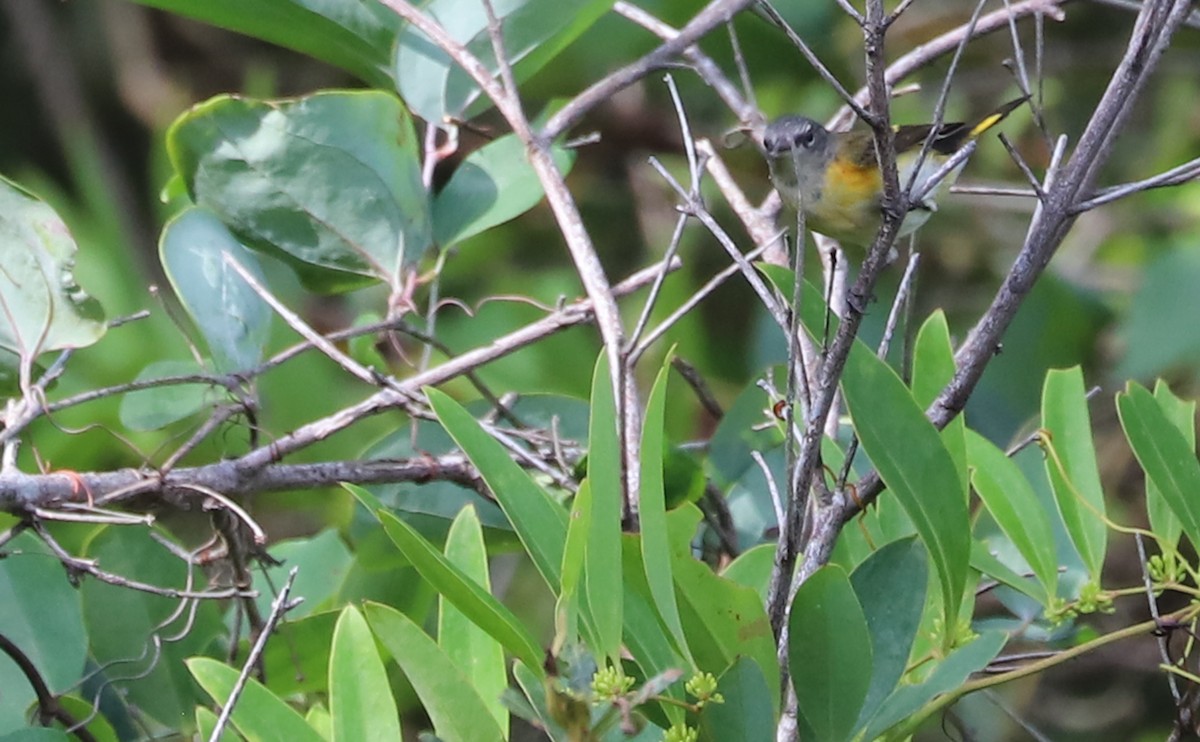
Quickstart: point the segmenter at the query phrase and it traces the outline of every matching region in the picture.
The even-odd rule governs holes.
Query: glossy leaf
[[[966,586],[970,545],[970,527],[963,481],[959,477],[955,464],[940,436],[894,371],[862,345],[856,345],[851,352],[842,377],[842,384],[855,430],[863,447],[878,470],[889,491],[896,497],[928,550],[940,584],[945,614],[943,624],[949,636],[953,635],[959,608]]]
[[[907,667],[909,656],[920,624],[928,588],[928,561],[925,549],[916,539],[911,537],[885,545],[878,549],[851,573],[850,582],[865,619],[870,638],[871,660],[869,685],[854,729],[859,729],[868,722],[878,708],[897,686]]]
[[[190,207],[167,223],[159,240],[160,258],[166,274],[182,304],[205,338],[219,371],[229,372],[249,369],[260,363],[269,334],[271,313],[268,306],[233,267],[232,259],[265,284],[257,258],[236,239],[214,214],[203,208]]]
[[[624,647],[639,667],[641,676],[648,678],[693,670],[695,666],[677,646],[659,615],[650,592],[643,565],[642,542],[636,534],[624,534],[622,538],[622,557],[624,622],[623,633]],[[664,702],[659,707],[672,723],[684,721],[684,715],[680,707]],[[682,684],[672,684],[661,694],[682,701],[685,695]]]
[[[1117,396],[1117,407],[1123,429],[1132,449],[1148,480],[1152,482],[1164,501],[1178,518],[1184,532],[1193,545],[1200,545],[1200,502],[1196,502],[1200,489],[1200,465],[1194,448],[1148,390],[1131,381],[1123,393]]]
[[[74,277],[74,263],[77,246],[65,224],[51,207],[13,182],[0,176],[0,331],[0,392],[14,387],[19,357],[30,362],[44,352],[92,345],[103,335],[106,329],[103,310],[98,302],[83,291]]]
[[[468,678],[501,729],[508,729],[508,713],[499,699],[508,683],[503,649],[500,643],[475,623],[474,618],[460,610],[444,594],[440,598],[437,635],[439,646]],[[451,526],[445,546],[445,556],[448,563],[458,569],[464,577],[476,583],[482,592],[490,595],[490,584],[488,560],[480,522],[472,507],[463,509]]]
[[[526,79],[548,62],[611,7],[613,0],[510,0],[494,5],[503,30],[503,44],[518,82]],[[436,125],[449,119],[464,119],[490,101],[473,108],[481,92],[467,74],[443,51],[416,28],[406,24],[400,31],[393,61],[393,74],[400,94],[415,114]],[[472,0],[428,0],[421,10],[441,24],[453,40],[463,45],[495,74],[497,67],[488,31],[488,19],[483,5]]]
[[[865,701],[872,675],[871,638],[863,611],[846,572],[836,565],[826,565],[815,572],[800,586],[791,605],[788,626],[788,663],[800,713],[814,732],[814,739],[833,742],[848,739]]]
[[[234,727],[248,742],[326,742],[287,702],[272,693],[251,676],[247,681],[240,697],[233,710],[231,719]],[[207,657],[195,657],[187,661],[187,668],[200,686],[210,695],[216,704],[226,704],[239,677],[239,670]]]
[[[375,280],[399,285],[401,268],[419,259],[432,242],[428,199],[421,180],[416,135],[405,107],[394,95],[371,91],[328,91],[293,100],[266,101],[223,95],[202,103],[180,116],[168,131],[167,145],[173,166],[183,178],[192,200],[214,213],[244,244],[285,258],[312,289],[328,291],[342,290]]]
[[[566,533],[566,512],[517,465],[499,443],[486,433],[462,406],[437,389],[426,389],[426,394],[439,420],[478,469],[515,529],[531,559],[553,593],[558,594]],[[540,660],[533,665],[540,666]]]
[[[1043,424],[1051,438],[1045,464],[1054,495],[1068,534],[1092,580],[1099,580],[1106,549],[1107,527],[1103,520],[1105,509],[1082,374],[1078,366],[1067,370],[1055,369],[1048,372],[1043,391],[1042,410]]]
[[[967,444],[968,456],[972,470],[972,484],[999,527],[1010,540],[1030,567],[1042,586],[1046,596],[1054,596],[1057,591],[1058,572],[1054,536],[1049,517],[1032,487],[1017,465],[996,446],[974,431],[968,431]]]
[[[456,168],[449,181],[433,200],[433,230],[436,243],[444,249],[523,214],[539,202],[544,194],[540,181],[528,160],[525,146],[514,133],[499,138],[472,153]],[[560,171],[568,173],[575,157],[571,151],[555,146],[552,153]]]
[[[469,681],[444,651],[407,616],[386,606],[369,602],[365,607],[366,615],[375,634],[391,654],[418,694],[439,738],[448,742],[472,742],[476,740],[500,740],[506,737]],[[336,721],[337,710],[333,709]]]
[[[345,2],[338,0],[259,0],[251,13],[240,0],[136,0],[141,4],[158,8],[271,42],[317,58],[346,70],[377,87],[391,87],[390,56],[395,41],[398,18],[376,0]]]
[[[333,742],[390,742],[401,738],[398,713],[384,666],[367,623],[356,607],[348,605],[342,612],[334,632],[330,660],[329,703],[333,726]]]
[[[444,599],[449,601],[469,619],[525,662],[534,662],[535,667],[540,666],[541,650],[516,617],[501,603],[402,520],[384,510],[374,510],[387,534],[413,565]],[[362,500],[366,491],[355,485],[345,484],[346,488]]]

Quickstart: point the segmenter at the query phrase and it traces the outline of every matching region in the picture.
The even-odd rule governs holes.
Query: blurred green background
[[[152,318],[112,331],[101,343],[78,354],[53,396],[128,381],[152,361],[188,358],[188,343],[150,286],[167,287],[157,260],[158,231],[170,213],[159,197],[169,172],[162,144],[165,127],[188,106],[224,91],[272,98],[361,84],[346,74],[293,52],[131,3],[5,0],[0,9],[0,172],[45,197],[64,216],[80,244],[78,278],[113,317],[148,308]],[[1127,378],[1166,377],[1180,396],[1196,397],[1200,348],[1200,182],[1143,194],[1083,215],[1015,321],[969,408],[969,422],[998,442],[1014,439],[1035,415],[1045,369],[1079,363],[1100,392],[1092,401],[1098,449],[1119,521],[1141,522],[1141,484],[1116,428],[1111,399]],[[600,142],[583,148],[569,181],[611,278],[617,280],[663,254],[676,216],[674,195],[646,162],[652,154],[679,175],[685,172],[678,122],[660,74],[654,74],[593,110],[573,134],[600,132]],[[973,719],[991,719],[984,729],[929,731],[928,739],[1031,740],[1002,706],[1056,740],[1162,739],[1173,712],[1149,637],[1076,662],[1046,677],[971,700]],[[958,195],[943,199],[939,213],[918,236],[922,256],[914,318],[942,307],[960,339],[985,308],[1020,246],[1033,204],[1027,199]],[[463,244],[449,257],[440,292],[473,307],[489,296],[525,296],[547,305],[582,292],[549,210],[543,207]],[[1145,178],[1200,154],[1200,33],[1184,28],[1101,175],[1101,186]],[[669,344],[700,370],[726,406],[784,351],[747,286],[731,281],[678,325],[641,368],[646,385]],[[1068,4],[1065,22],[1045,21],[1045,118],[1051,132],[1077,139],[1123,50],[1135,15],[1104,3]],[[121,430],[115,399],[74,409],[39,427],[22,463],[89,470],[142,464],[187,433],[186,427],[136,434]],[[758,102],[768,116],[797,111],[824,120],[839,101],[779,32],[746,14],[735,22]],[[652,35],[611,13],[523,89],[530,113],[583,88],[656,45]],[[486,368],[481,375],[497,390],[586,395],[598,342],[594,329],[574,329]],[[263,423],[276,435],[363,396],[332,364],[314,355],[289,364],[263,382]],[[949,100],[948,117],[972,117],[1018,92],[1004,61],[1014,57],[1010,36],[1002,31],[969,46]],[[788,3],[781,11],[849,88],[862,80],[861,38],[832,0]],[[438,335],[454,351],[466,350],[541,316],[542,309],[518,301],[491,301],[470,315],[450,307],[439,318]],[[381,311],[384,295],[373,289],[327,299],[308,296],[278,265],[271,275],[275,289],[322,331],[348,326],[364,313]],[[266,500],[273,539],[347,523],[347,500],[320,492],[283,494]],[[656,316],[663,317],[727,261],[715,240],[693,223],[680,245],[686,266],[668,280]],[[892,58],[967,19],[967,3],[925,0],[915,3],[888,38]],[[673,69],[694,133],[719,141],[737,122],[694,73]],[[1021,176],[994,136],[983,141],[959,183],[1021,184]],[[353,457],[401,422],[385,415],[303,454],[307,458]],[[923,89],[894,103],[895,121],[918,122],[929,116],[947,64],[943,60],[914,77]],[[1019,111],[1001,127],[1038,173],[1047,164],[1048,152],[1027,111]],[[768,192],[765,167],[751,146],[722,151],[742,186],[756,200]],[[715,422],[679,393],[669,423],[675,440],[706,438]],[[878,338],[900,270],[885,275],[863,333]],[[1115,580],[1126,584],[1140,580],[1131,543],[1119,539],[1109,559]],[[670,23],[681,25],[701,7],[696,1],[661,0],[640,6]],[[236,429],[192,455],[191,461],[245,449]],[[703,42],[704,49],[734,77],[729,38],[717,32]],[[708,204],[747,250],[750,242],[710,187]],[[1025,56],[1033,64],[1034,26],[1019,25]],[[478,119],[479,128],[504,133],[494,112]],[[465,131],[464,152],[483,144],[485,137]],[[1142,615],[1135,611],[1102,619],[1124,625]],[[458,160],[450,159],[435,174],[443,183]],[[631,323],[642,306],[633,300],[623,306]],[[279,328],[274,348],[295,340]]]

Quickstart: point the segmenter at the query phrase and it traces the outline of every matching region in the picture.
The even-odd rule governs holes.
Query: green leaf
[[[385,510],[374,510],[387,534],[417,570],[438,592],[444,599],[449,601],[471,621],[485,631],[523,661],[539,668],[542,655],[541,649],[517,618],[508,609],[421,536],[408,524]],[[347,489],[361,499],[366,491],[356,485],[344,484]]]
[[[70,583],[66,573],[47,547],[31,533],[23,533],[3,546],[6,558],[0,559],[0,634],[16,645],[33,664],[52,692],[66,692],[78,681],[83,672],[88,648],[79,593]],[[0,691],[4,700],[0,703],[0,731],[25,725],[23,711],[36,697],[26,677],[6,655],[0,662]]]
[[[179,117],[167,132],[167,145],[173,166],[182,177],[194,202],[211,210],[245,245],[282,257],[292,265],[310,288],[325,291],[343,290],[376,280],[400,286],[402,268],[420,259],[431,243],[429,204],[421,179],[416,135],[405,107],[394,95],[372,91],[328,91],[292,100],[266,101],[223,95],[198,105]]]
[[[995,556],[987,543],[983,541],[973,541],[970,564],[972,568],[1006,586],[1029,597],[1042,606],[1046,606],[1049,601],[1049,595],[1040,583],[1036,583],[1018,573]]]
[[[1147,481],[1146,493],[1148,518],[1153,532],[1164,550],[1176,548],[1182,531],[1182,525],[1156,485],[1151,481]],[[1196,434],[1195,421],[1197,404],[1195,400],[1185,401],[1175,396],[1164,381],[1160,379],[1155,384],[1154,395],[1163,411],[1184,437],[1190,447],[1194,448],[1196,443]]]
[[[164,228],[159,242],[160,258],[166,274],[182,304],[205,338],[219,371],[228,372],[250,369],[261,361],[270,328],[270,308],[238,273],[229,261],[233,259],[265,285],[257,258],[239,243],[215,215],[203,208],[190,207],[168,222]]]
[[[944,387],[953,379],[956,369],[953,347],[944,311],[938,310],[929,316],[918,331],[913,353],[912,394],[919,407],[927,410]],[[958,415],[942,429],[941,436],[954,462],[962,483],[962,491],[967,494],[967,461],[965,435],[965,416]]]
[[[194,414],[210,403],[215,396],[211,385],[198,381],[194,383],[172,384],[131,392],[123,396],[119,408],[119,418],[122,424],[131,430],[144,431],[160,429]],[[136,380],[141,381],[179,376],[198,375],[207,373],[193,360],[166,360],[151,362],[137,375]]]
[[[574,641],[578,630],[578,622],[581,599],[578,589],[583,573],[587,537],[590,530],[591,506],[592,499],[590,483],[585,477],[580,483],[573,499],[564,548],[561,575],[561,588],[555,607],[555,647],[567,641]],[[588,623],[583,627],[590,633],[592,624]],[[589,639],[594,643],[598,643],[590,634]]]
[[[856,344],[850,354],[842,378],[842,384],[855,431],[889,491],[895,495],[928,550],[940,583],[943,600],[945,637],[953,636],[957,627],[957,614],[966,586],[970,546],[970,525],[964,486],[952,458],[940,436],[894,371],[861,344]]]
[[[775,714],[770,698],[770,691],[761,668],[749,657],[739,657],[726,671],[719,676],[717,692],[723,697],[724,703],[707,703],[700,714],[701,739],[707,742],[720,742],[730,740],[769,740],[775,737]]]
[[[351,605],[343,610],[334,632],[330,661],[329,702],[333,725],[333,742],[391,742],[401,738],[399,718],[385,669],[370,629],[357,608]]]
[[[396,16],[375,0],[344,2],[337,0],[257,0],[251,13],[240,0],[136,0],[141,4],[162,9],[277,44],[341,67],[376,87],[391,87],[390,60],[398,24]]]
[[[480,90],[465,72],[421,32],[406,24],[399,33],[392,69],[400,94],[414,113],[435,126],[449,119],[463,119],[492,103],[480,100]],[[503,45],[518,83],[529,78],[612,7],[613,0],[511,0],[496,6],[495,11],[502,25]],[[488,19],[483,5],[473,0],[430,0],[421,7],[423,12],[440,23],[453,40],[463,45],[495,74],[498,69],[487,29]]]
[[[1058,574],[1055,544],[1051,522],[1036,493],[1018,466],[996,446],[974,431],[968,431],[967,444],[968,457],[972,470],[972,484],[999,527],[1010,540],[1028,564],[1044,589],[1044,597],[1057,595]]]
[[[621,524],[624,495],[616,406],[606,355],[602,350],[595,366],[592,385],[587,468],[592,497],[588,536],[585,546],[583,583],[587,598],[580,606],[591,618],[600,646],[592,648],[596,655],[603,655],[615,664],[619,662],[622,628],[622,598],[620,565],[621,555]]]
[[[231,719],[234,726],[249,742],[325,742],[321,736],[306,723],[302,717],[283,700],[264,687],[255,678],[249,677],[233,710]],[[229,698],[239,675],[239,671],[216,660],[205,657],[195,657],[186,661],[187,668],[195,679],[217,704],[225,704]]]
[[[870,682],[854,729],[860,731],[897,686],[907,667],[908,660],[920,623],[928,589],[928,567],[926,550],[916,539],[911,537],[887,544],[874,552],[851,573],[850,582],[863,614],[870,637],[871,661]]]
[[[469,679],[501,729],[509,729],[508,713],[499,699],[508,683],[504,656],[501,644],[475,623],[473,617],[458,609],[444,594],[439,597],[438,643],[447,655]],[[481,591],[490,595],[490,583],[487,555],[480,522],[473,508],[468,506],[462,510],[451,526],[445,548],[446,561],[457,568],[463,576],[478,584]]]
[[[677,602],[690,653],[698,669],[719,675],[740,656],[750,657],[763,669],[773,706],[778,700],[780,681],[775,658],[776,646],[762,602],[755,591],[714,574],[709,566],[696,560],[691,554],[690,543],[702,513],[694,505],[686,505],[667,513],[668,529],[671,536],[672,568],[675,579]]]
[[[446,248],[512,219],[529,210],[541,200],[544,194],[541,183],[529,162],[524,144],[514,133],[499,138],[470,154],[456,169],[446,185],[433,200],[433,230],[436,244]],[[572,151],[556,146],[550,150],[561,172],[568,173],[574,159]]]
[[[1007,640],[1007,635],[1002,632],[991,631],[982,634],[972,642],[951,652],[944,660],[938,662],[924,682],[908,685],[902,685],[888,698],[861,738],[872,740],[888,729],[917,713],[920,709],[940,694],[959,689],[971,674],[982,669],[998,655]]]
[[[1200,504],[1195,500],[1200,488],[1200,465],[1193,446],[1147,389],[1133,382],[1128,382],[1125,391],[1117,396],[1117,406],[1121,423],[1131,447],[1149,482],[1153,483],[1163,500],[1178,518],[1184,532],[1193,545],[1200,545]]]
[[[1042,410],[1043,424],[1050,436],[1045,465],[1054,495],[1068,533],[1092,581],[1099,581],[1106,551],[1107,527],[1103,519],[1105,510],[1081,369],[1075,367],[1071,369],[1053,369],[1047,375],[1043,391]]]
[[[656,379],[646,406],[640,455],[641,461],[639,510],[642,543],[641,550],[648,587],[658,614],[671,634],[680,653],[686,656],[687,646],[679,616],[671,567],[669,538],[666,521],[663,454],[665,447],[666,397],[672,352],[668,352]]]
[[[271,555],[281,563],[255,572],[254,584],[259,593],[257,604],[263,615],[269,613],[275,586],[282,584],[293,567],[300,568],[292,588],[292,597],[303,597],[305,602],[288,612],[289,624],[318,611],[330,608],[353,562],[353,556],[335,529],[327,529],[311,537],[285,540],[271,545]]]
[[[872,664],[871,638],[863,611],[845,571],[836,565],[826,565],[817,570],[800,586],[791,605],[788,627],[788,663],[800,713],[813,731],[817,740],[842,741],[848,739],[865,701],[871,680]]]
[[[553,593],[559,594],[566,529],[566,512],[514,462],[500,444],[487,434],[462,406],[440,391],[428,387],[425,392],[439,420],[478,469],[512,524],[531,559]],[[540,666],[540,658],[533,666]]]
[[[74,279],[74,260],[77,246],[65,224],[51,207],[13,182],[0,176],[0,363],[10,371],[0,370],[0,375],[11,379],[11,369],[17,368],[17,357],[30,363],[44,352],[92,345],[103,335],[106,329],[103,310],[98,302],[86,294]]]
[[[501,740],[506,737],[469,681],[444,651],[407,616],[384,605],[369,603],[364,607],[374,633],[391,654],[414,687],[439,737],[447,742],[472,742],[476,740]],[[335,720],[338,712],[334,709]]]
[[[179,600],[86,579],[80,588],[92,659],[100,666],[122,661],[120,679],[113,683],[126,700],[148,716],[174,728],[190,721],[193,707],[203,698],[184,665],[184,659],[201,653],[224,631],[214,602],[202,600],[195,612],[182,618],[189,628],[178,641],[161,641],[161,651],[155,652],[154,638],[180,635],[182,622],[163,624],[178,613]],[[126,527],[108,527],[101,530],[84,545],[83,557],[98,560],[105,570],[134,581],[182,590],[189,586],[189,568],[162,545],[150,538],[149,530]]]

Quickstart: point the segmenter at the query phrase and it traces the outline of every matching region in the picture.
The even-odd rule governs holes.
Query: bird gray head
[[[828,131],[814,120],[801,116],[784,116],[774,121],[766,127],[763,137],[763,146],[768,156],[777,157],[798,151],[821,151],[828,136]]]

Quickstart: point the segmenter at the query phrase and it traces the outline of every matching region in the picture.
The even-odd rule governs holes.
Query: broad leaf
[[[73,272],[76,245],[65,224],[51,207],[13,182],[0,176],[0,392],[16,387],[19,358],[30,363],[43,352],[91,345],[104,334],[106,327],[102,308],[96,300],[88,296],[76,282]]]
[[[589,27],[612,6],[614,0],[507,0],[493,4],[502,26],[503,44],[518,82],[532,75]],[[448,119],[461,119],[490,104],[490,100],[473,107],[482,94],[469,76],[423,33],[410,25],[405,25],[399,35],[393,62],[393,72],[399,92],[414,113],[436,126]],[[484,5],[474,0],[430,0],[422,6],[422,11],[440,24],[453,40],[464,46],[495,74],[497,68]]]
[[[826,565],[815,572],[800,586],[791,605],[788,624],[788,663],[800,713],[814,733],[814,739],[831,742],[847,739],[860,714],[872,678],[872,642],[863,611],[845,571],[836,565]]]
[[[161,262],[177,296],[204,336],[219,371],[228,372],[250,369],[261,361],[270,328],[270,308],[234,268],[233,260],[264,284],[257,258],[239,243],[215,215],[203,208],[191,207],[174,218],[164,227],[159,244]]]
[[[330,660],[329,702],[333,726],[333,742],[389,742],[402,738],[397,710],[385,669],[370,629],[356,607],[348,605],[342,612],[334,632]]]
[[[619,661],[622,629],[622,598],[620,565],[621,557],[621,526],[624,492],[615,399],[606,356],[602,350],[595,367],[592,385],[587,467],[591,498],[588,537],[585,544],[583,583],[587,600],[580,605],[593,622],[600,645],[592,648],[598,659],[602,655],[615,663]]]
[[[270,252],[288,261],[311,288],[327,291],[343,290],[377,279],[398,288],[403,268],[420,258],[432,242],[428,198],[421,181],[416,135],[406,108],[394,95],[371,91],[330,91],[292,100],[266,101],[223,95],[196,106],[176,120],[168,132],[167,145],[173,166],[182,177],[194,202],[211,210],[245,245]]]

